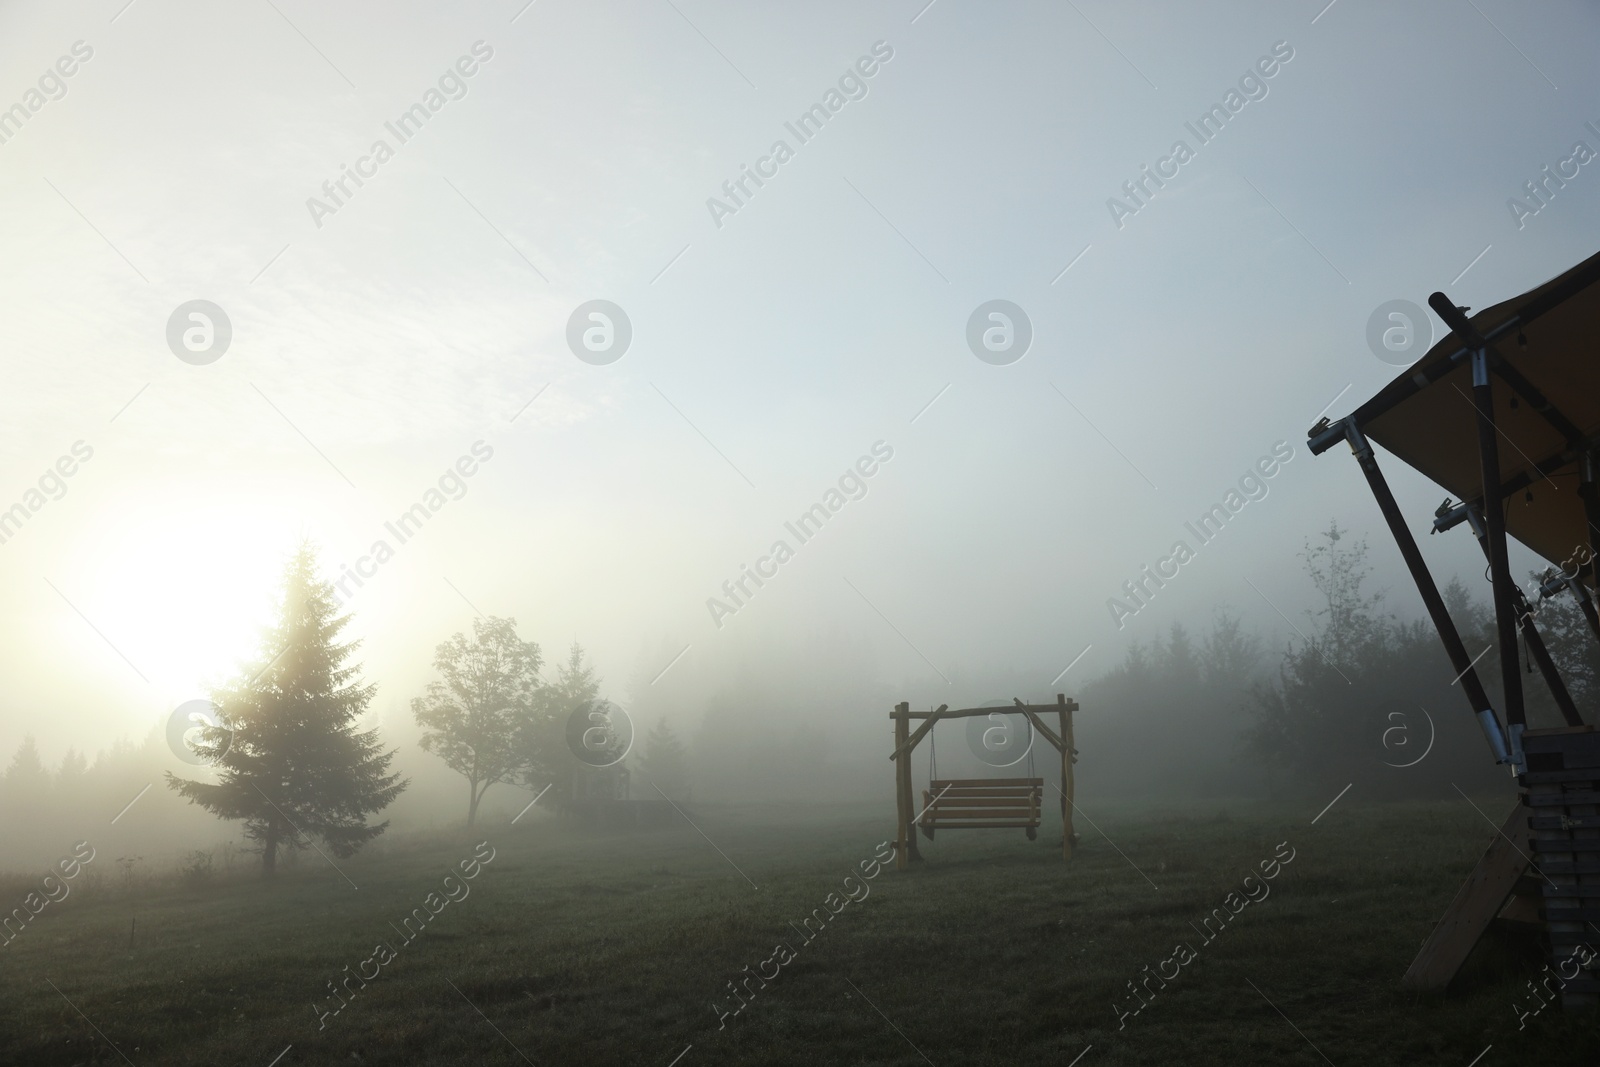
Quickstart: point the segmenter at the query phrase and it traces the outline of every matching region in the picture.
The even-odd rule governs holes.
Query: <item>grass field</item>
[[[0,1062],[26,1065],[107,1064],[252,1065],[338,1064],[673,1064],[925,1064],[1164,1064],[1473,1064],[1534,1064],[1595,1063],[1600,1054],[1596,1016],[1544,1010],[1519,1031],[1515,1008],[1541,964],[1536,947],[1500,933],[1482,945],[1449,997],[1403,993],[1398,978],[1493,832],[1468,802],[1364,807],[1347,796],[1312,825],[1321,804],[1215,804],[1093,810],[1074,861],[1063,865],[1049,825],[1030,843],[1019,830],[939,835],[910,874],[880,873],[807,944],[795,930],[892,831],[882,809],[696,806],[694,822],[651,833],[582,833],[553,821],[485,822],[475,833],[394,839],[333,869],[313,852],[271,884],[245,877],[197,887],[153,884],[120,890],[113,856],[99,854],[73,896],[51,906],[0,954]],[[393,928],[486,839],[495,858],[408,945]],[[1254,902],[1206,941],[1195,927],[1285,841],[1295,855]],[[733,1006],[727,984],[762,967],[780,941],[795,955],[721,1030],[713,1002]],[[358,969],[382,940],[396,956],[318,1030],[332,981]],[[1137,1015],[1118,1018],[1132,1003],[1128,985],[1156,969],[1184,941],[1196,955]],[[1498,822],[1510,796],[1477,800]],[[6,882],[6,909],[27,884]]]

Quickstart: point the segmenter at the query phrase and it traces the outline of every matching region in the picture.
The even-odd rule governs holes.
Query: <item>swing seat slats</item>
[[[955,788],[980,788],[1000,790],[1028,790],[1042,787],[1043,778],[997,778],[993,779],[956,779],[942,780],[936,779],[930,782],[930,789],[936,793],[947,786]]]
[[[917,821],[919,827],[929,839],[937,829],[999,828],[1025,829],[1032,840],[1040,823],[1044,783],[1042,778],[1014,778],[1010,779],[980,779],[932,780],[923,794],[924,811]]]

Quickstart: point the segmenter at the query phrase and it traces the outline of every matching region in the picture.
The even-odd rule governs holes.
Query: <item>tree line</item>
[[[1322,600],[1312,631],[1286,648],[1275,674],[1252,687],[1246,752],[1275,774],[1275,784],[1293,781],[1329,786],[1364,780],[1381,795],[1452,795],[1455,787],[1506,781],[1506,769],[1495,765],[1431,621],[1401,619],[1386,609],[1384,593],[1369,590],[1366,540],[1352,538],[1335,523],[1305,546],[1301,559]],[[1523,671],[1529,727],[1563,726],[1559,710],[1523,647],[1516,664],[1503,664],[1499,657],[1487,576],[1483,577],[1481,598],[1458,576],[1441,593],[1471,655],[1486,652],[1474,665],[1497,710],[1504,669]],[[1565,594],[1541,602],[1534,621],[1583,720],[1594,724],[1600,705],[1596,668],[1600,651],[1577,603]]]
[[[1330,796],[1354,781],[1370,796],[1443,796],[1504,781],[1505,771],[1492,763],[1431,624],[1398,616],[1370,586],[1366,543],[1334,524],[1305,543],[1300,559],[1319,604],[1277,649],[1223,611],[1198,635],[1177,623],[1160,640],[1134,643],[1116,666],[1078,691],[1079,784],[1086,793],[1138,797],[1282,795],[1300,789]],[[279,615],[256,662],[212,695],[221,727],[203,731],[195,748],[216,761],[214,782],[168,776],[168,786],[213,815],[238,823],[267,871],[317,838],[346,856],[383,833],[389,823],[372,821],[406,788],[376,730],[358,727],[375,689],[363,682],[330,589],[317,579],[313,550],[304,546],[285,571]],[[558,808],[590,771],[569,748],[569,725],[609,706],[581,647],[575,644],[546,680],[540,646],[519,636],[514,619],[482,617],[435,648],[435,678],[410,702],[422,749],[463,779],[463,816],[474,822],[486,793],[499,784],[545,795]],[[28,738],[0,777],[0,804],[13,837],[47,808],[115,810],[149,783],[154,750],[121,744],[94,762],[71,750],[52,771]],[[738,675],[705,699],[697,753],[746,791],[767,789],[781,774],[813,775],[827,762],[828,731],[792,728],[775,750],[749,747],[773,729],[748,711],[771,696],[760,677]],[[1579,609],[1564,598],[1541,603],[1537,624],[1587,722],[1600,710],[1600,657]],[[1492,694],[1500,684],[1492,611],[1483,592],[1454,579],[1443,594],[1471,650],[1489,650],[1475,666]],[[687,753],[662,720],[627,762],[675,802],[687,798]],[[833,664],[806,698],[845,708],[887,705],[866,662]],[[1535,674],[1527,684],[1529,725],[1559,725],[1553,702]]]
[[[383,833],[390,823],[372,821],[409,786],[391,767],[396,751],[384,744],[376,727],[361,729],[360,722],[376,691],[354,659],[361,643],[342,636],[352,617],[340,614],[331,585],[318,577],[315,550],[303,544],[285,568],[277,614],[255,662],[210,695],[217,723],[200,726],[188,743],[215,774],[211,781],[164,773],[168,788],[216,817],[241,824],[241,833],[269,876],[284,853],[293,854],[319,840],[336,856],[348,857]],[[599,681],[576,642],[550,682],[542,678],[543,655],[537,643],[519,638],[514,618],[480,617],[470,638],[459,632],[436,647],[433,663],[438,675],[410,705],[421,732],[420,746],[466,780],[466,819],[473,824],[486,791],[502,782],[566,797],[578,762],[566,746],[565,723],[575,715],[603,705]],[[70,750],[54,775],[45,767],[33,738],[27,737],[0,779],[0,807],[13,814],[40,810],[49,798],[76,796],[92,772],[86,756]],[[663,720],[652,730],[640,764],[669,797],[688,797],[685,749]]]
[[[1130,795],[1332,794],[1355,782],[1368,797],[1437,797],[1506,782],[1506,769],[1494,764],[1431,621],[1403,618],[1389,608],[1385,592],[1371,589],[1367,542],[1334,524],[1305,543],[1299,559],[1319,602],[1277,651],[1243,629],[1237,617],[1222,613],[1198,640],[1179,623],[1162,639],[1132,644],[1120,665],[1086,685],[1080,696],[1079,747],[1087,752],[1078,770],[1086,789]],[[1584,720],[1593,723],[1600,708],[1600,651],[1577,604],[1564,595],[1541,603],[1535,622]],[[1488,649],[1475,668],[1492,695],[1502,680],[1486,579],[1481,596],[1458,577],[1441,592],[1471,654]],[[1514,669],[1524,671],[1529,726],[1561,726],[1560,713],[1524,654]]]

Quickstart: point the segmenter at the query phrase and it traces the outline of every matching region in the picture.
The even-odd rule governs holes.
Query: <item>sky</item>
[[[824,631],[871,651],[902,700],[936,705],[972,674],[1009,672],[1035,694],[1064,690],[1117,664],[1130,643],[1229,608],[1281,644],[1316,601],[1297,554],[1330,519],[1371,538],[1376,579],[1402,614],[1421,609],[1357,468],[1341,448],[1313,459],[1303,441],[1319,414],[1344,415],[1400,371],[1408,356],[1371,349],[1367,324],[1380,305],[1444,290],[1459,304],[1483,308],[1546,280],[1596,251],[1600,163],[1586,165],[1535,215],[1518,219],[1507,202],[1581,140],[1600,151],[1600,11],[1580,2],[1111,4],[955,0],[747,5],[711,0],[314,4],[299,0],[0,3],[0,109],[19,105],[0,145],[0,507],[30,512],[0,549],[0,755],[32,733],[48,759],[142,735],[253,656],[285,558],[309,537],[331,579],[360,563],[370,574],[348,602],[379,717],[402,740],[434,646],[481,614],[509,616],[554,659],[579,640],[624,705],[630,679],[704,678]],[[1136,616],[1117,618],[1107,602],[1183,538],[1195,554]],[[1273,475],[1209,545],[1184,530],[1277,449]],[[1385,470],[1419,535],[1444,492],[1390,458]],[[1419,541],[1440,576],[1481,570],[1479,550],[1462,532]],[[626,315],[627,348],[594,354],[580,340],[591,300]],[[853,495],[804,543],[786,528],[834,490]],[[220,351],[216,318],[184,345],[191,301],[222,309],[232,336]],[[1000,300],[1027,320],[983,349],[988,302]],[[404,544],[386,527],[420,502],[430,517]],[[735,602],[722,589],[749,565],[772,569]],[[1204,142],[1189,128],[1220,103],[1229,121]],[[790,128],[818,104],[828,121],[803,139]],[[390,129],[415,104],[426,123]]]

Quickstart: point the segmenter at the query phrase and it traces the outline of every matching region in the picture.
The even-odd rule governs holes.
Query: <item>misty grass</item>
[[[1318,803],[1276,809],[1244,802],[1170,809],[1105,806],[1089,813],[1118,848],[1086,825],[1075,861],[1063,865],[1047,824],[1034,844],[1013,830],[939,835],[909,876],[886,871],[722,1031],[712,1008],[745,967],[796,936],[793,927],[892,831],[892,809],[698,806],[694,818],[727,860],[688,825],[653,833],[582,833],[552,821],[481,825],[475,833],[403,837],[339,865],[358,890],[312,853],[270,884],[237,876],[207,885],[148,884],[124,893],[108,878],[45,914],[0,954],[0,1062],[46,1065],[120,1062],[63,994],[136,1064],[266,1064],[292,1043],[282,1063],[501,1064],[667,1064],[692,1043],[679,1065],[736,1064],[1059,1064],[1117,1064],[1401,1064],[1466,1064],[1493,1043],[1484,1062],[1593,1063],[1600,1050],[1594,1016],[1544,1012],[1519,1033],[1512,1007],[1539,966],[1536,945],[1498,934],[1481,947],[1448,998],[1404,994],[1398,979],[1492,832],[1465,802],[1363,807],[1348,796],[1312,827]],[[319,1033],[317,1012],[345,965],[360,962],[479,840],[498,850],[461,903],[453,903]],[[1251,905],[1204,947],[1192,927],[1285,839],[1297,850],[1263,902]],[[1121,1031],[1113,1003],[1179,940],[1199,946],[1198,958]],[[1510,795],[1478,801],[1497,816]]]

